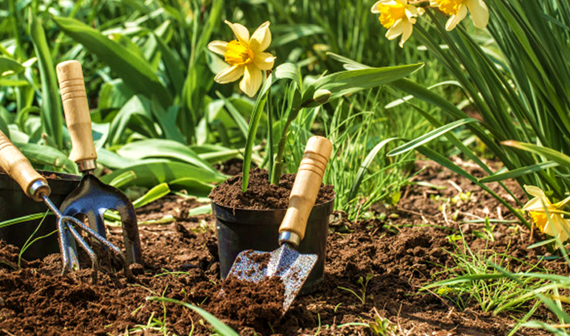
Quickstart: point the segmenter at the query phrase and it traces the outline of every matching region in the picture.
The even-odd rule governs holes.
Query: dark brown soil
[[[225,317],[226,323],[231,327],[238,329],[246,325],[258,330],[264,330],[267,326],[267,322],[271,322],[278,321],[283,314],[283,306],[285,289],[283,283],[280,278],[274,277],[263,280],[256,284],[248,282],[232,277],[228,277],[222,284],[222,293],[212,293],[211,301],[203,308],[216,316]]]
[[[59,255],[51,255],[41,260],[22,264],[22,268],[17,269],[17,248],[0,243],[0,334],[13,335],[186,335],[209,335],[213,332],[206,321],[191,310],[175,304],[150,301],[146,297],[166,297],[193,304],[212,313],[243,335],[302,335],[372,335],[371,330],[361,323],[374,323],[374,319],[387,319],[400,335],[507,335],[530,307],[526,306],[496,316],[482,310],[476,301],[469,302],[463,312],[447,298],[428,292],[419,292],[420,286],[451,276],[443,269],[458,266],[451,254],[456,248],[451,238],[463,233],[466,243],[476,255],[492,248],[526,263],[513,259],[507,267],[512,271],[529,268],[525,263],[535,264],[560,274],[570,274],[563,261],[540,261],[539,256],[547,253],[543,248],[528,250],[527,246],[538,241],[540,237],[529,237],[529,231],[515,224],[498,224],[493,233],[494,241],[476,237],[473,233],[482,230],[482,224],[475,223],[465,224],[460,221],[488,216],[493,219],[513,219],[511,215],[493,199],[466,180],[430,164],[416,179],[446,188],[439,189],[418,185],[409,185],[397,207],[375,206],[376,212],[385,214],[386,220],[373,219],[352,223],[341,213],[335,213],[328,241],[324,281],[320,289],[310,295],[298,297],[283,318],[278,317],[281,299],[273,284],[260,290],[249,284],[241,284],[233,280],[223,283],[220,279],[213,219],[208,214],[192,218],[177,217],[176,222],[166,225],[147,225],[140,228],[144,252],[144,274],[138,274],[134,282],[128,283],[121,274],[100,274],[98,284],[91,284],[89,269],[64,276],[60,275],[61,261]],[[139,210],[140,217],[171,215],[181,208],[187,209],[201,204],[175,197],[170,197]],[[108,235],[113,242],[121,246],[121,228],[110,227]],[[533,318],[552,322],[553,316],[542,307]],[[539,330],[520,329],[516,335],[547,335]],[[472,173],[481,176],[478,170],[465,163],[458,163]],[[516,197],[524,201],[523,193],[511,182]],[[489,184],[495,192],[506,195],[496,184]],[[369,282],[364,287],[359,279],[369,276]],[[362,295],[363,287],[366,294],[364,301],[357,297]],[[457,246],[464,247],[462,240],[456,241]],[[460,193],[469,197],[456,198]]]
[[[273,185],[269,183],[268,174],[267,170],[256,168],[250,171],[249,183],[247,191],[244,194],[241,189],[242,181],[242,173],[230,178],[215,188],[209,196],[215,203],[233,208],[244,209],[287,209],[289,202],[289,197],[294,181],[296,174],[288,174],[281,176],[280,181],[278,185]],[[329,185],[322,185],[317,196],[316,204],[322,204],[334,198],[333,186]]]
[[[222,163],[214,165],[215,168],[224,174],[232,176],[242,173],[243,167],[243,161],[240,159],[235,158]],[[255,167],[255,163],[252,163],[253,167]]]

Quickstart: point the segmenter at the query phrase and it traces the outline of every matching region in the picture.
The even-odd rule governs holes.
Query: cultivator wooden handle
[[[1,130],[0,132],[0,166],[4,172],[5,172],[20,185],[27,196],[39,202],[43,201],[41,194],[42,195],[49,196],[51,191],[46,179],[42,176],[33,168],[28,160],[15,146]]]
[[[71,159],[77,163],[80,171],[85,171],[94,169],[97,155],[92,136],[91,121],[85,87],[81,64],[77,61],[66,61],[57,65],[57,74],[63,105],[64,112],[72,143]]]
[[[279,233],[288,232],[293,233],[299,237],[299,243],[304,237],[308,218],[315,203],[332,150],[332,144],[328,139],[319,136],[315,136],[310,138],[308,142],[292,188],[289,204],[285,217],[280,227]]]

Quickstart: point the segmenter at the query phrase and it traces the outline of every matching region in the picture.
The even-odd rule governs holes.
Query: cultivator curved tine
[[[88,255],[91,261],[92,265],[92,279],[93,283],[97,282],[97,273],[98,259],[95,253],[71,224],[66,222],[66,227],[71,233],[74,238],[84,250]],[[79,220],[72,217],[63,217],[61,222],[70,221],[75,222]],[[65,274],[65,266],[62,272],[62,275]]]
[[[107,248],[115,249],[106,239],[106,230],[104,220],[104,213],[108,210],[117,210],[121,219],[123,231],[123,237],[126,250],[125,264],[142,263],[142,252],[136,217],[136,213],[132,204],[128,198],[121,192],[117,189],[100,182],[97,178],[90,174],[86,174],[82,179],[78,188],[68,195],[62,204],[61,208],[64,215],[69,216],[84,215],[88,218],[90,230],[98,234],[99,238],[95,237]]]
[[[105,238],[76,218],[72,217],[68,217],[70,221],[71,221],[79,228],[88,233],[92,237],[94,238],[102,244],[109,249],[114,251],[121,259],[122,263],[123,262],[125,274],[127,277],[131,277],[132,275],[129,269],[127,259],[124,254],[120,249],[110,242]],[[94,253],[85,242],[81,239],[80,244],[85,244],[90,252],[91,251],[94,256]],[[73,235],[77,238],[76,234],[81,238],[76,231],[71,227]]]

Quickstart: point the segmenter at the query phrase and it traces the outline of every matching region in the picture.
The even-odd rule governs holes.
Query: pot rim
[[[287,208],[281,209],[255,209],[237,208],[231,207],[217,203],[212,200],[211,199],[211,204],[224,209],[232,211],[240,211],[261,212],[268,212],[283,211],[287,211]],[[334,195],[331,199],[323,203],[316,204],[315,203],[314,208],[318,208],[323,207],[330,205],[330,203],[334,202],[336,198],[336,192],[333,191]]]

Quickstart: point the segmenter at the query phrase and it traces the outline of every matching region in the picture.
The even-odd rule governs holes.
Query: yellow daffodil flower
[[[423,8],[418,8],[412,5],[408,5],[408,0],[380,0],[374,4],[371,10],[374,13],[380,13],[379,19],[381,23],[388,31],[386,36],[390,41],[402,35],[399,45],[403,48],[403,45],[411,35],[413,30],[413,26],[416,22],[415,16],[416,17],[424,13]]]
[[[224,84],[236,81],[243,76],[239,86],[242,91],[250,97],[254,96],[260,88],[263,78],[263,71],[271,70],[274,65],[275,57],[268,53],[264,52],[269,46],[271,42],[271,33],[269,29],[270,22],[263,23],[250,37],[249,31],[242,24],[226,22],[233,31],[237,39],[229,42],[221,41],[213,41],[208,44],[208,48],[213,52],[224,56],[225,60],[230,66],[216,75],[215,80],[217,83]]]
[[[474,24],[477,28],[484,29],[488,23],[489,17],[489,12],[487,7],[483,0],[430,0],[431,6],[439,8],[443,13],[450,16],[446,24],[446,30],[450,31],[454,29],[460,21],[464,19],[469,11],[473,20]]]
[[[561,212],[566,204],[570,201],[570,197],[567,198],[560,202],[552,204],[545,194],[543,190],[535,186],[525,186],[524,187],[528,194],[535,196],[524,205],[523,210],[528,211],[533,221],[542,232],[551,236],[560,238],[559,239],[563,242],[568,239],[570,231],[570,223]]]

